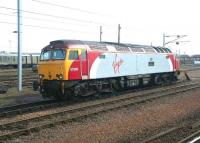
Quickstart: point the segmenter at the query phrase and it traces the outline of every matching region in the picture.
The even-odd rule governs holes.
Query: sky
[[[200,54],[200,44],[199,40],[200,26],[199,12],[200,14],[199,1],[197,0],[50,0],[21,0],[22,12],[22,52],[29,52],[39,53],[44,46],[48,45],[50,41],[61,39],[70,39],[94,41],[99,41],[100,26],[102,26],[102,41],[108,41],[117,42],[117,36],[118,24],[121,24],[121,43],[126,43],[161,46],[163,45],[163,34],[166,34],[165,41],[168,42],[173,41],[176,37],[176,35],[187,35],[178,41],[182,41],[177,45],[174,43],[170,43],[166,45],[168,47],[173,51],[179,54]],[[17,34],[13,32],[17,30],[17,15],[16,11],[17,7],[17,0],[0,0],[0,51],[17,52]]]

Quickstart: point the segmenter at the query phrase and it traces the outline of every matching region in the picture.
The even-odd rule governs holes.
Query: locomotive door
[[[81,69],[80,58],[79,54],[80,56],[80,51],[77,49],[70,49],[69,52],[68,57],[69,63],[68,61],[69,66],[68,64],[69,68],[69,72],[68,79],[71,80],[77,80],[81,79],[81,72],[82,70]]]
[[[69,52],[68,56],[69,64],[69,72],[68,79],[71,80],[88,79],[88,66],[86,50],[82,49],[83,50],[77,49],[70,49]]]
[[[88,67],[87,54],[85,49],[82,49],[81,52],[80,62],[81,70],[81,75],[82,79],[88,79]]]

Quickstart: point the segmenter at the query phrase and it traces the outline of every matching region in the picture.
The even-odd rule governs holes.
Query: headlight
[[[39,74],[39,79],[42,79],[44,76],[45,75]]]
[[[62,78],[63,80],[63,75],[61,74],[56,74],[56,77],[61,80]]]

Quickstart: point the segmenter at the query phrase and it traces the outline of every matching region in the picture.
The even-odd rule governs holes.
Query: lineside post
[[[100,43],[102,40],[102,26],[100,26]]]
[[[120,42],[120,34],[121,28],[120,24],[118,24],[118,45]]]
[[[18,88],[19,94],[22,90],[22,60],[21,45],[22,41],[21,36],[21,27],[22,23],[21,18],[21,0],[17,0],[17,30],[18,28],[17,32],[18,48]]]

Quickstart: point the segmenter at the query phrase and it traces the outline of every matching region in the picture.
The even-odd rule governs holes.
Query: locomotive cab
[[[38,72],[41,79],[41,76],[43,80],[56,80],[64,78],[65,74],[64,75],[65,65],[64,63],[66,55],[66,51],[63,49],[53,49],[51,50],[46,50],[42,51],[40,58],[40,61],[38,65]]]
[[[38,70],[39,76],[40,76],[45,80],[75,80],[86,79],[88,78],[87,71],[87,59],[86,50],[80,49],[58,49],[54,50],[42,51],[40,61],[38,65]]]
[[[64,94],[64,90],[76,83],[76,80],[88,79],[88,68],[87,53],[86,49],[82,49],[77,47],[70,48],[70,47],[64,44],[56,43],[47,46],[42,50],[39,63],[38,66],[39,81],[40,91],[44,96],[55,96],[49,94],[55,94],[56,98],[57,97],[59,93],[60,95]]]

